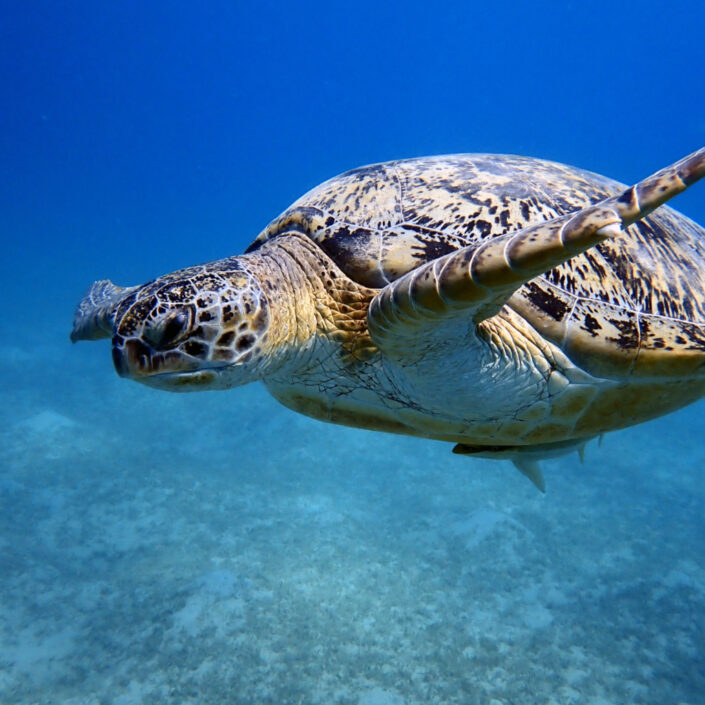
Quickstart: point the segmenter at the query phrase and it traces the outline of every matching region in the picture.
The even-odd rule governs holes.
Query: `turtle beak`
[[[162,354],[153,350],[138,339],[125,339],[117,334],[113,337],[112,358],[117,374],[121,377],[128,378],[155,388],[177,392],[197,391],[203,389],[213,388],[218,378],[216,369],[198,369],[196,363],[182,359],[167,358]]]
[[[132,339],[125,341],[120,335],[114,335],[112,341],[112,359],[117,373],[120,377],[133,378],[138,378],[152,372],[151,366],[152,355],[153,351],[138,339]]]
[[[188,356],[175,349],[164,351],[156,350],[139,338],[132,337],[126,338],[117,332],[112,339],[112,357],[115,370],[119,376],[152,385],[156,384],[160,386],[167,384],[170,378],[180,376],[185,379],[199,370],[200,362]]]

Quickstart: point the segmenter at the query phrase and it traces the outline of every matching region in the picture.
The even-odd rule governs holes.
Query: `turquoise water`
[[[226,392],[171,396],[116,378],[107,343],[69,345],[72,309],[90,282],[103,276],[128,286],[175,268],[242,251],[266,223],[311,186],[345,169],[379,160],[462,151],[522,153],[572,163],[629,183],[705,144],[703,10],[699,3],[575,4],[464,3],[353,5],[211,3],[200,9],[187,3],[35,4],[8,9],[0,26],[2,72],[0,228],[1,237],[0,494],[0,702],[81,705],[151,703],[339,703],[343,705],[705,703],[705,479],[702,404],[589,444],[584,462],[574,455],[545,462],[546,496],[505,463],[454,456],[446,444],[324,425],[286,411],[256,385]],[[705,224],[705,188],[699,183],[674,206]]]

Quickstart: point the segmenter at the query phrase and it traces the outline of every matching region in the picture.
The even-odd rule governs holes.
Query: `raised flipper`
[[[458,317],[470,318],[478,323],[496,314],[514,292],[525,283],[603,241],[620,234],[624,228],[639,220],[705,175],[705,148],[633,186],[622,193],[576,212],[496,237],[476,246],[466,247],[421,266],[401,277],[380,291],[371,302],[368,314],[368,327],[374,343],[389,356],[404,355],[412,341],[424,337],[440,323]]]
[[[113,322],[116,305],[135,288],[118,287],[108,280],[101,280],[93,283],[78,305],[74,315],[73,328],[70,337],[72,342],[83,340],[94,340],[111,337],[113,333]]]

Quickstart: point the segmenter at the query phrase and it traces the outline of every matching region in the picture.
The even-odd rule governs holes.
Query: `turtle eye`
[[[176,345],[187,337],[191,330],[193,319],[193,310],[189,307],[185,307],[180,309],[173,313],[158,325],[151,329],[149,336],[149,341],[154,347],[161,348],[167,348]]]

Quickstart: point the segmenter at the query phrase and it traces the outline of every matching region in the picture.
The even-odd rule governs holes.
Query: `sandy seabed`
[[[590,444],[584,464],[574,455],[544,464],[548,493],[543,496],[508,464],[453,456],[448,445],[319,424],[281,408],[258,386],[217,393],[169,396],[114,377],[106,347],[7,348],[0,376],[0,702],[4,704],[130,705],[135,704],[527,705],[700,704],[705,702],[705,480],[702,405]]]

